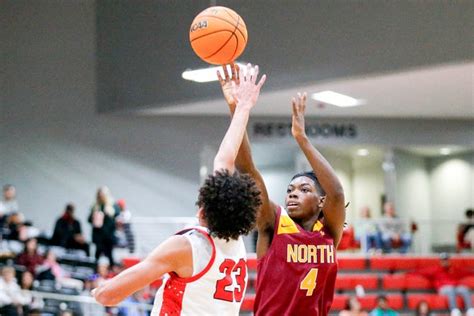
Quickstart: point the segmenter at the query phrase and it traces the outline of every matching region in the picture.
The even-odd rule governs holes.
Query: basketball
[[[196,16],[191,25],[189,34],[191,46],[196,54],[207,63],[219,65],[227,64],[235,60],[241,55],[245,48],[248,38],[246,26],[242,18],[234,11],[228,8],[220,6],[214,6],[204,10]]]

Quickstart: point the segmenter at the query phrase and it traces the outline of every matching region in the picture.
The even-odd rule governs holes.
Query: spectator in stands
[[[386,296],[382,295],[379,295],[377,299],[377,305],[375,309],[370,313],[370,316],[396,316],[399,314],[398,313],[391,309],[388,304],[388,300]]]
[[[6,214],[8,215],[11,213],[20,211],[19,210],[19,208],[18,203],[16,197],[16,189],[13,185],[9,184],[7,184],[3,186],[3,198],[1,202],[0,200],[0,213]]]
[[[458,247],[460,251],[463,248],[469,248],[474,249],[474,210],[472,209],[467,209],[465,213],[466,221],[458,226]]]
[[[430,316],[432,315],[428,302],[425,300],[423,300],[419,302],[416,308],[415,313],[416,316]]]
[[[370,249],[382,251],[382,244],[380,236],[378,232],[376,223],[371,217],[371,209],[367,206],[363,206],[360,211],[360,217],[354,226],[355,230],[355,236],[356,240],[360,242],[362,250],[367,253]]]
[[[25,241],[26,235],[26,231],[24,225],[24,219],[22,214],[17,212],[14,212],[9,215],[7,219],[6,226],[8,228],[8,232],[6,235],[6,239],[14,240]]]
[[[92,224],[92,240],[96,247],[95,259],[98,261],[101,255],[104,254],[108,258],[111,265],[114,265],[113,255],[112,253],[115,242],[115,225],[116,227],[115,219],[119,212],[118,206],[115,204],[108,188],[104,186],[99,188],[96,195],[96,202],[92,207],[88,221]]]
[[[21,315],[22,313],[23,298],[20,286],[18,284],[15,278],[15,268],[8,266],[2,267],[0,282],[0,315],[12,316]]]
[[[134,253],[135,249],[135,245],[134,236],[131,226],[131,213],[126,206],[126,203],[124,199],[117,200],[117,202],[120,212],[116,219],[116,229],[117,245],[120,247],[127,247],[130,253]]]
[[[361,310],[361,305],[357,298],[358,297],[353,296],[347,299],[345,309],[340,312],[338,316],[368,316],[368,312]]]
[[[44,301],[40,298],[33,296],[30,291],[33,291],[34,277],[28,270],[22,273],[20,285],[22,291],[23,301],[23,315],[30,315],[35,313],[39,313],[44,306]]]
[[[51,244],[63,247],[67,249],[80,249],[84,251],[88,257],[89,255],[89,246],[86,242],[84,236],[82,235],[82,231],[80,222],[74,217],[75,208],[73,204],[67,204],[65,208],[64,212],[60,218],[58,218],[55,224],[53,235],[51,239]]]
[[[412,238],[410,233],[406,231],[405,224],[402,220],[397,217],[393,203],[387,201],[384,205],[384,216],[379,220],[378,224],[378,228],[380,232],[381,236],[382,244],[384,252],[390,253],[395,246],[400,247],[400,253],[406,253],[411,245]]]
[[[463,277],[474,276],[474,271],[457,266],[452,266],[449,260],[449,255],[445,253],[440,255],[441,261],[441,265],[437,265],[416,270],[406,273],[409,274],[421,275],[431,281],[433,287],[437,290],[439,294],[447,296],[450,310],[453,315],[461,315],[456,299],[457,295],[459,295],[463,298],[465,307],[467,311],[467,316],[474,316],[469,288],[458,283]]]
[[[59,264],[56,259],[55,253],[51,249],[46,252],[45,258],[42,264],[38,266],[36,270],[38,275],[38,279],[42,279],[42,275],[46,279],[55,280],[62,287],[73,288],[79,291],[83,290],[83,282],[79,280],[71,278],[69,273],[66,272]]]
[[[43,257],[37,253],[37,247],[38,249],[37,241],[34,237],[25,241],[24,247],[24,251],[18,256],[17,261],[18,264],[26,267],[27,270],[34,275],[37,273],[35,271],[37,266],[41,265],[43,261]]]

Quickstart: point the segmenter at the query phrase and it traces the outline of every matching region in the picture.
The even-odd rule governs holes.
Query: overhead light
[[[452,153],[450,152],[452,152],[450,148],[445,147],[440,149],[440,154],[443,155],[448,155]]]
[[[359,100],[346,95],[345,95],[331,91],[327,90],[329,91],[324,91],[312,94],[312,96],[311,96],[314,100],[329,104],[330,104],[341,107],[351,107],[360,105],[364,103],[363,100]]]
[[[183,79],[197,82],[201,83],[206,82],[216,81],[218,80],[217,75],[217,70],[220,70],[222,75],[222,67],[220,66],[215,66],[211,67],[193,70],[187,70],[182,73],[182,77]],[[244,67],[244,64],[240,63],[236,63],[240,68]],[[230,74],[230,70],[229,68],[229,72]]]
[[[357,150],[357,155],[360,156],[368,156],[369,154],[369,150],[362,148]]]

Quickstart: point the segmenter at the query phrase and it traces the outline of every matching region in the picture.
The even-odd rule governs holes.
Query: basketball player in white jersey
[[[249,64],[246,69],[240,70],[240,81],[233,84],[232,93],[236,101],[236,109],[231,122],[214,160],[214,172],[206,180],[200,189],[198,201],[199,210],[197,214],[201,227],[188,229],[169,238],[161,244],[143,261],[101,284],[92,294],[98,302],[106,306],[115,306],[133,293],[167,274],[170,276],[159,290],[156,296],[152,315],[237,315],[244,297],[248,279],[246,261],[246,253],[242,237],[251,231],[255,223],[257,210],[261,203],[255,182],[246,174],[240,174],[235,171],[235,160],[247,126],[250,111],[256,103],[262,86],[267,78],[264,74],[257,84],[258,66],[253,67]]]

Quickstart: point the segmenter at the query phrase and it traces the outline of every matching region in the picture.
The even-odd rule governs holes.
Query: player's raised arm
[[[252,158],[250,144],[247,132],[245,132],[243,138],[235,163],[237,169],[242,172],[250,174],[257,184],[261,193],[261,197],[262,205],[259,210],[257,217],[257,226],[259,233],[259,238],[257,244],[257,256],[262,257],[270,245],[271,237],[273,233],[275,217],[275,213],[277,206],[269,198],[263,178],[254,163]],[[231,75],[230,76],[226,66],[223,66],[223,71],[222,75],[218,70],[217,74],[224,96],[227,102],[232,116],[235,110],[236,104],[235,100],[232,94],[232,82],[238,83],[243,79],[239,77],[240,72],[237,64],[230,64]]]
[[[174,272],[183,277],[189,277],[192,273],[192,251],[190,243],[182,236],[172,236],[161,244],[149,255],[144,260],[130,268],[125,270],[113,278],[105,281],[92,291],[92,294],[99,303],[106,306],[114,306],[118,304],[126,298],[151,283],[161,278],[165,273]]]
[[[235,161],[245,133],[251,109],[255,106],[262,87],[266,79],[266,75],[263,75],[258,83],[256,83],[259,69],[257,66],[252,67],[249,63],[245,69],[239,69],[240,82],[231,82],[231,92],[233,100],[235,100],[235,110],[229,127],[224,137],[214,160],[214,171],[222,169],[227,169],[232,173],[235,169]]]
[[[329,163],[317,149],[312,145],[305,132],[305,123],[304,119],[306,103],[306,92],[302,96],[299,92],[297,98],[293,98],[292,103],[293,112],[292,119],[292,134],[311,166],[322,187],[326,194],[323,209],[324,218],[325,224],[329,229],[334,239],[335,246],[339,245],[345,220],[344,194],[342,186],[333,169]]]

